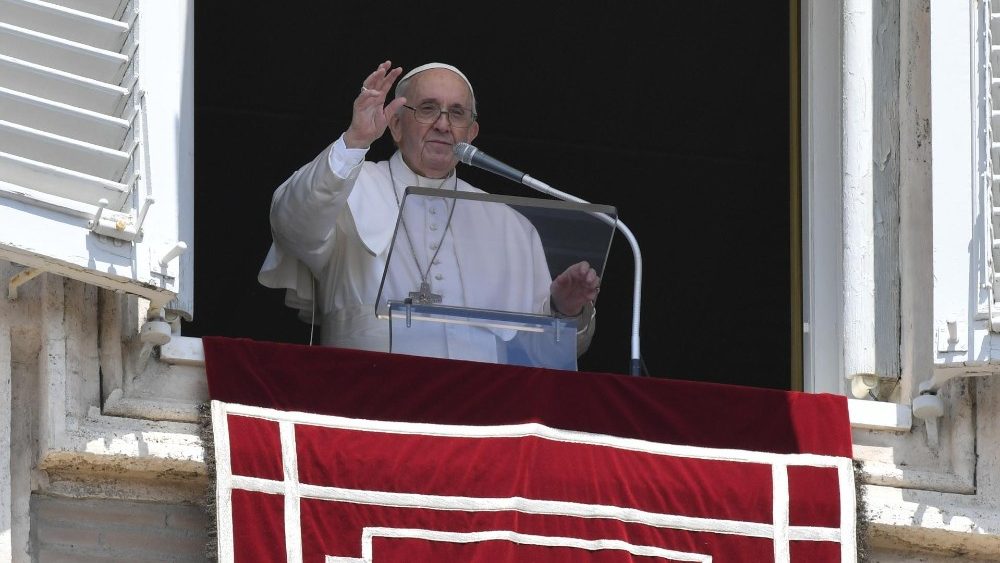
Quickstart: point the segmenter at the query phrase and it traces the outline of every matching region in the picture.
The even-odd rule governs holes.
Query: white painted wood
[[[84,142],[95,144],[108,149],[120,149],[130,127],[128,120],[83,109],[5,88],[0,86],[0,119],[5,121]]]
[[[803,51],[802,133],[803,209],[803,316],[808,328],[804,335],[804,390],[814,392],[844,393],[844,386],[840,338],[842,290],[841,249],[842,242],[840,156],[840,9],[838,3],[821,0],[807,0],[802,3]]]
[[[47,132],[0,120],[0,151],[7,154],[84,174],[101,178],[119,183],[131,159],[131,154]],[[34,186],[44,186],[46,182],[39,182]]]
[[[125,5],[127,0],[47,0],[52,4],[112,19],[118,19]]]
[[[87,204],[58,196],[32,190],[0,181],[0,197],[9,199],[13,201],[20,201],[41,208],[55,211],[75,217],[92,220],[99,206]],[[127,200],[122,196],[122,205],[126,204]],[[116,195],[113,191],[111,195]]]
[[[997,96],[1000,85],[994,83],[1000,53],[994,52],[1000,38],[992,29],[994,2],[986,0],[978,3],[973,11],[976,28],[973,33],[973,42],[975,46],[974,65],[972,72],[976,82],[974,90],[977,98],[974,129],[976,136],[974,147],[976,165],[977,185],[980,192],[977,198],[977,213],[982,215],[982,220],[977,222],[976,241],[981,257],[977,274],[978,293],[976,307],[976,317],[987,320],[991,331],[994,326],[1000,328],[1000,317],[997,313],[996,298],[992,287],[997,283],[997,266],[1000,262],[1000,242],[996,238],[1000,228],[1000,216],[997,212],[996,202],[1000,201],[1000,180],[994,172],[998,162],[993,139],[997,137],[999,116],[993,109],[994,101],[1000,101]]]
[[[870,0],[844,0],[842,10],[842,140],[841,144],[843,204],[843,324],[844,374],[850,378],[875,374],[875,351],[874,316],[875,312],[873,198],[873,96],[872,5]]]
[[[138,4],[123,15],[124,4],[115,5],[114,14],[130,22],[137,12],[149,23],[123,39],[122,51],[128,53],[141,44],[141,64],[130,64],[129,57],[23,28],[6,21],[0,11],[0,89],[0,111],[15,112],[30,106],[25,118],[0,119],[0,223],[13,227],[0,233],[0,257],[112,289],[128,291],[152,300],[159,307],[172,300],[171,310],[189,319],[193,310],[193,14],[190,0],[163,0]],[[124,27],[29,0],[0,0],[1,6],[18,6],[43,19],[45,15],[123,31]],[[158,261],[167,251],[182,242],[189,250],[163,268]],[[87,230],[102,198],[110,201],[95,234]],[[86,139],[104,138],[107,146]],[[176,295],[184,286],[189,290],[178,299]],[[94,132],[77,133],[94,124]],[[130,77],[120,78],[127,65]],[[52,31],[62,25],[53,21]]]
[[[155,25],[139,25],[139,41],[143,50],[139,62],[140,85],[148,94],[144,99],[146,135],[144,142],[148,148],[147,174],[150,194],[158,202],[150,208],[145,242],[154,250],[155,262],[163,255],[164,249],[172,247],[179,241],[185,242],[190,249],[179,257],[180,278],[174,287],[180,292],[170,308],[188,318],[194,313],[193,277],[195,244],[193,219],[194,159],[193,109],[194,105],[194,15],[193,0],[141,0],[139,4],[141,21],[155,22]],[[147,253],[137,259],[140,265],[151,256]]]
[[[0,0],[0,12],[4,13],[3,20],[13,25],[38,32],[52,35],[98,48],[117,52],[121,47],[130,28],[128,23],[109,18],[70,9],[59,5],[37,0]]]
[[[110,201],[110,208],[117,210],[124,209],[128,200],[131,185],[75,171],[48,163],[30,159],[0,151],[0,182],[6,184],[3,191],[17,199],[17,193],[24,193],[30,196],[30,192],[39,191],[50,195],[96,206],[101,198]],[[24,201],[31,201],[26,198],[18,198]]]
[[[33,232],[31,237],[21,237],[22,240],[0,240],[0,248],[7,247],[42,256],[58,256],[60,247],[66,249],[65,254],[71,258],[76,257],[79,267],[95,267],[106,273],[113,273],[120,276],[131,277],[131,265],[122,260],[130,261],[132,249],[114,243],[109,239],[90,234],[86,220],[71,217],[55,212],[47,212],[36,205],[14,201],[9,198],[0,198],[0,223],[8,226],[12,229],[30,229],[34,221],[45,220],[50,232],[41,231]],[[121,264],[121,269],[107,270],[110,264]],[[0,158],[0,169],[2,169],[3,158]],[[95,256],[88,256],[93,251]],[[9,233],[4,238],[11,237]],[[19,261],[11,258],[15,262]]]
[[[934,268],[934,328],[945,328],[949,321],[969,321],[967,338],[973,339],[973,324],[969,304],[978,295],[978,288],[971,287],[970,273],[973,269],[971,248],[973,244],[973,201],[976,195],[974,148],[976,137],[973,131],[975,98],[972,69],[974,53],[972,3],[930,0],[931,150]],[[936,365],[946,365],[968,361],[977,357],[978,350],[972,349],[967,352],[936,353]]]
[[[113,84],[119,83],[129,62],[129,56],[117,52],[97,48],[58,37],[41,33],[6,23],[0,19],[0,46],[7,55],[42,66]]]
[[[119,114],[130,92],[128,88],[84,77],[68,72],[60,71],[9,56],[5,54],[0,54],[0,77],[4,86],[14,90],[76,107],[109,115]]]
[[[134,293],[163,304],[173,297],[173,293],[161,288],[158,280],[147,272],[135,272],[131,247],[126,244],[117,245],[109,239],[92,234],[87,227],[86,220],[0,197],[0,225],[10,225],[17,229],[26,229],[31,236],[25,236],[17,241],[0,240],[0,258],[27,266],[40,268],[102,287]],[[44,228],[32,227],[43,224]],[[136,277],[140,283],[135,283]]]

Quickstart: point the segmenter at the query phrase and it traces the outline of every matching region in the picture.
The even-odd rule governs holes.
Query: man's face
[[[478,123],[474,122],[471,126],[464,128],[453,127],[445,115],[440,115],[434,123],[424,124],[417,121],[412,110],[403,108],[390,119],[389,127],[393,137],[401,152],[404,160],[411,169],[419,175],[431,178],[442,178],[447,176],[457,163],[452,147],[459,142],[472,142],[478,134]],[[425,103],[437,104],[442,109],[461,107],[471,111],[472,106],[471,92],[463,80],[457,75],[446,69],[431,69],[415,75],[411,80],[406,93],[407,105],[415,108]]]

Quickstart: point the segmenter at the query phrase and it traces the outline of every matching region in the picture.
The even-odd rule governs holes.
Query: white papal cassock
[[[407,186],[437,187],[483,193],[453,175],[443,181],[420,177],[410,170],[397,151],[388,162],[364,162],[365,149],[348,149],[341,138],[294,174],[274,192],[271,210],[273,243],[257,279],[267,287],[286,289],[286,305],[299,309],[300,318],[310,321],[315,298],[317,322],[322,326],[322,344],[378,351],[389,350],[389,323],[375,316],[376,300],[398,216],[399,203]],[[527,219],[507,206],[444,198],[409,197],[406,202],[405,230],[398,234],[384,296],[401,299],[418,289],[424,271],[434,293],[440,294],[444,305],[548,314],[551,277],[537,232]],[[511,340],[514,332],[447,323],[416,323],[420,335],[392,343],[394,352],[491,362],[504,361],[502,341]],[[580,352],[588,346],[594,323],[577,335]],[[484,240],[493,243],[488,253],[479,246]]]

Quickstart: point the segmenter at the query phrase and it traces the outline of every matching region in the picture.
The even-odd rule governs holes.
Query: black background
[[[195,320],[183,326],[186,336],[220,335],[297,343],[308,343],[309,329],[283,303],[284,292],[259,286],[255,277],[269,246],[268,206],[273,189],[338,136],[349,124],[351,105],[363,78],[387,58],[406,70],[433,60],[461,67],[475,87],[482,129],[475,146],[557,188],[593,202],[617,206],[621,220],[633,231],[643,252],[642,352],[651,376],[788,388],[790,383],[788,4],[784,2],[518,2],[443,4],[344,2],[257,3],[225,1],[195,2],[196,254]],[[627,373],[629,357],[633,271],[631,250],[622,236],[615,236],[598,306],[598,332],[580,370]],[[528,189],[464,165],[458,172],[473,185],[492,192],[534,197]],[[386,159],[393,149],[388,134],[369,151],[369,159]]]

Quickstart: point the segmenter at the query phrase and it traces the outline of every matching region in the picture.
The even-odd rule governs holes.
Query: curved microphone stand
[[[487,155],[472,145],[463,142],[455,145],[454,152],[461,162],[489,171],[561,200],[585,204],[591,203],[556,189]],[[624,223],[603,213],[598,213],[594,215],[607,224],[612,225],[624,235],[632,250],[634,259],[633,313],[631,337],[631,356],[629,368],[631,375],[642,375],[639,332],[640,330],[640,314],[642,270],[642,260],[639,246],[633,234]]]

